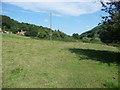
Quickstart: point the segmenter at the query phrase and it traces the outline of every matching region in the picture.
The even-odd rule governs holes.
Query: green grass
[[[117,88],[118,86],[118,58],[119,52],[117,48],[109,46],[98,44],[87,43],[75,42],[50,41],[48,40],[37,40],[16,35],[3,34],[2,49],[3,61],[2,65],[3,69],[3,88]]]

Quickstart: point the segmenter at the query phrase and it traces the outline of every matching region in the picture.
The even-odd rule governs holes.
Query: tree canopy
[[[120,28],[119,30],[120,26],[120,1],[111,0],[111,2],[103,3],[101,0],[101,2],[103,9],[101,10],[109,14],[108,16],[104,16],[103,15],[101,24],[103,25],[104,23],[104,27],[102,29],[102,33],[101,31],[100,37],[101,41],[108,44],[111,43],[119,44],[120,42]]]
[[[26,31],[25,36],[32,37],[36,37],[42,39],[50,39],[50,29],[52,32],[52,39],[59,40],[66,39],[70,37],[70,36],[64,33],[59,30],[52,30],[49,28],[45,27],[32,24],[22,22],[22,23],[19,22],[15,20],[10,18],[10,17],[3,15],[1,15],[2,19],[2,30],[5,31],[3,30],[13,32],[15,35],[18,31],[22,31],[20,30],[25,31]]]

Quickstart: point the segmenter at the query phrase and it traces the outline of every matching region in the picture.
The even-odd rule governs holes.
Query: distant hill
[[[36,25],[22,22],[22,23],[19,22],[15,20],[10,18],[10,17],[4,15],[0,15],[1,18],[2,16],[2,29],[3,33],[5,31],[13,32],[11,33],[15,34],[21,31],[21,30],[26,32],[25,35],[25,36],[38,38],[43,39],[50,39],[50,30],[52,29],[45,27]],[[73,38],[68,35],[64,33],[59,30],[52,30],[52,39],[57,40],[62,40],[71,41]]]
[[[9,31],[7,32],[12,32],[13,34],[17,34],[19,32],[24,31],[21,33],[25,32],[25,34],[22,34],[26,36],[35,38],[40,39],[50,39],[50,29],[52,32],[52,39],[55,40],[70,41],[81,41],[89,43],[102,43],[100,37],[100,35],[102,31],[105,27],[105,25],[101,25],[97,26],[91,30],[83,33],[81,35],[77,34],[72,34],[74,35],[70,36],[64,33],[59,30],[51,30],[50,28],[36,25],[22,22],[21,23],[15,20],[10,18],[10,17],[4,15],[0,15],[1,18],[2,16],[2,31],[4,32]]]
[[[100,36],[101,33],[103,28],[105,25],[99,25],[101,26],[97,26],[93,28],[93,29],[83,33],[80,35],[80,39],[83,41],[90,42],[97,42],[101,43]]]

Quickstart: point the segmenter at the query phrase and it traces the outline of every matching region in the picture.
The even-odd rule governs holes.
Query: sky
[[[10,2],[6,1],[3,1],[2,4],[2,14],[11,17],[11,18],[20,22],[23,22],[37,25],[47,27],[49,28],[50,26],[50,11],[52,14],[52,29],[54,30],[58,30],[58,29],[63,32],[69,35],[73,35],[71,34],[76,33],[82,34],[82,33],[90,30],[96,26],[97,26],[100,21],[101,23],[101,16],[105,15],[105,13],[101,11],[102,6],[101,5],[99,2],[91,1],[89,0],[85,2],[81,0],[82,1],[76,2],[49,2],[29,1],[25,2],[19,1],[21,2],[15,2],[15,0]]]

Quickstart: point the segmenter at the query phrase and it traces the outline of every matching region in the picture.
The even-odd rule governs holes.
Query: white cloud
[[[52,13],[53,16],[62,16],[60,14]]]
[[[48,19],[44,19],[44,22],[48,22]]]
[[[20,7],[26,10],[30,10],[36,12],[40,12],[44,13],[47,12],[47,13],[51,11],[52,12],[54,13],[54,16],[68,15],[71,16],[80,16],[78,15],[93,13],[101,9],[101,5],[100,3],[86,2],[75,2],[77,3],[71,2],[7,2],[7,3],[15,5]]]
[[[32,12],[25,10],[21,10],[21,12],[29,13],[33,13]]]
[[[96,2],[101,1],[102,0],[100,0],[2,0],[2,2]],[[102,1],[107,2],[112,0],[103,0]],[[113,0],[116,1],[120,1],[118,0]]]
[[[2,0],[2,2],[88,2],[95,1],[97,0]]]
[[[2,9],[1,13],[4,14],[8,14],[10,12],[4,11]]]

